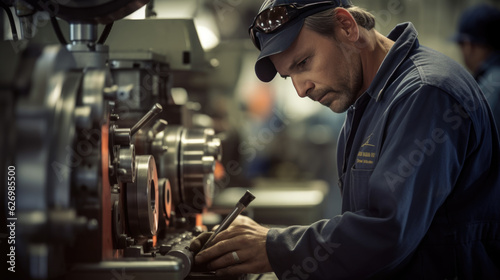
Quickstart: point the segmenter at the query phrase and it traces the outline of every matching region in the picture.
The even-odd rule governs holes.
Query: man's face
[[[479,63],[477,63],[477,59],[474,55],[472,43],[468,41],[464,41],[464,42],[459,43],[459,45],[465,65],[473,73],[477,71],[477,66],[478,68]]]
[[[355,101],[361,93],[362,79],[361,61],[354,47],[344,44],[339,40],[323,36],[304,27],[293,44],[285,51],[270,57],[278,72],[283,77],[291,77],[294,86],[297,92],[300,97],[308,97],[328,107],[334,112],[339,113],[346,111]]]

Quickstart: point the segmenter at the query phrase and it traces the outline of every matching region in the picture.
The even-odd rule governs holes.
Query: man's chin
[[[326,108],[327,107],[334,112],[340,114],[346,112],[349,107],[350,106],[343,106],[343,104],[339,104],[338,100],[337,102],[334,101],[329,104],[325,104]]]

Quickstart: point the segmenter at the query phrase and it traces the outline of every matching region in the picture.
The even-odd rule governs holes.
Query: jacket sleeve
[[[393,101],[387,121],[383,127],[383,140],[376,165],[372,170],[356,170],[355,165],[352,169],[349,188],[360,188],[357,199],[366,207],[353,211],[345,211],[342,215],[319,221],[309,226],[296,226],[280,229],[270,229],[267,238],[267,251],[270,262],[277,276],[281,279],[362,279],[395,269],[410,256],[417,247],[429,228],[436,212],[451,192],[467,155],[472,152],[474,144],[472,122],[465,111],[454,98],[437,88],[430,86],[423,86],[411,93]]]

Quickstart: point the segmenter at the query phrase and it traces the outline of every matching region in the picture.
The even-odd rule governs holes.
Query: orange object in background
[[[246,101],[249,114],[255,119],[264,120],[268,119],[272,115],[272,111],[274,104],[274,95],[270,87],[271,86],[259,84],[252,90],[252,94],[249,95]]]
[[[224,167],[221,162],[217,161],[215,163],[214,178],[215,180],[219,180],[223,178],[225,175],[225,171]]]
[[[196,214],[196,218],[195,223],[196,227],[202,227],[203,225],[203,223],[202,214]]]

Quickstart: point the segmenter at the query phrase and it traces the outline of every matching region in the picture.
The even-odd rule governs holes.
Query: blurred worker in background
[[[247,218],[241,218],[215,238],[211,246],[196,255],[195,262],[206,264],[219,275],[273,271],[281,279],[500,279],[500,145],[492,114],[476,81],[462,66],[444,55],[419,44],[415,27],[410,23],[399,24],[386,38],[374,29],[375,21],[373,15],[345,0],[328,1],[294,0],[267,0],[262,6],[250,29],[250,37],[261,52],[255,67],[257,76],[264,82],[271,81],[277,73],[284,78],[290,78],[300,97],[309,97],[338,113],[348,111],[339,139],[337,158],[340,189],[342,193],[342,214],[307,226],[294,226],[283,228],[266,228]],[[203,235],[191,243],[192,250],[198,250],[206,239]]]
[[[282,130],[284,125],[279,117],[276,117],[273,111],[275,108],[274,93],[269,85],[263,84],[259,84],[250,88],[249,93],[246,93],[242,101],[245,111],[245,119],[240,123],[242,133],[245,140],[240,143],[238,152],[247,160],[242,161],[245,175],[248,180],[267,175],[272,166],[272,158],[269,151],[270,145],[276,136],[274,131]],[[275,127],[278,129],[270,129]]]
[[[467,9],[462,15],[459,22],[457,32],[452,39],[459,44],[463,57],[466,66],[473,74],[490,105],[494,115],[497,126],[500,125],[500,10],[491,5],[485,4],[480,4]]]

